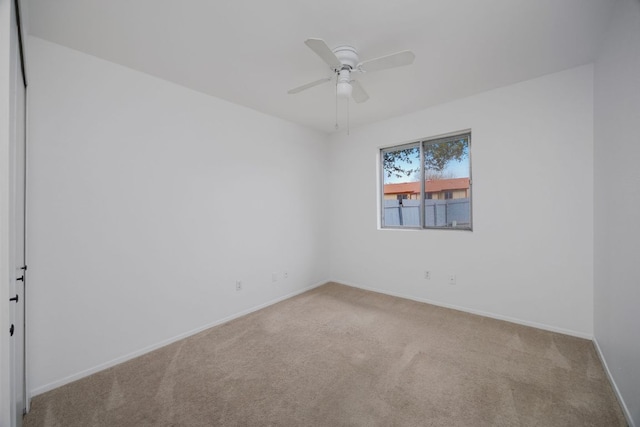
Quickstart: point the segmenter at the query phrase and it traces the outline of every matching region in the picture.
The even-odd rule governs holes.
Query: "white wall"
[[[640,2],[636,0],[617,0],[612,20],[595,68],[595,321],[594,332],[596,341],[614,382],[635,425],[640,425],[640,272],[637,267],[640,256],[640,223],[638,219],[640,209]]]
[[[426,110],[352,130],[350,137],[343,134],[331,137],[331,278],[339,282],[454,307],[585,337],[591,337],[593,320],[593,67],[588,65],[488,92]],[[377,158],[378,148],[465,129],[472,129],[473,232],[442,230],[416,231],[378,229],[378,181]],[[457,285],[445,285],[447,274],[457,274]],[[431,271],[432,279],[428,281],[423,278],[425,269]]]
[[[29,38],[30,83],[29,214],[29,351],[31,390],[37,394],[162,343],[292,293],[325,282],[328,277],[327,189],[326,168],[328,152],[323,134],[226,102],[36,38]],[[242,279],[243,291],[235,292],[235,279]],[[278,272],[279,280],[272,284],[271,273]]]

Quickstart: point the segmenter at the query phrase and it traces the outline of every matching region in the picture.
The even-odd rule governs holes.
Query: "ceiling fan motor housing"
[[[340,61],[342,63],[343,67],[346,66],[350,69],[355,69],[359,62],[359,58],[356,50],[353,46],[343,45],[345,46],[340,46],[333,49],[333,52]]]

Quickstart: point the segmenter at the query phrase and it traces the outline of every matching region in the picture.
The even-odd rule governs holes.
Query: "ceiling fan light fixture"
[[[340,97],[347,97],[351,96],[352,92],[352,86],[350,82],[350,69],[346,67],[338,71],[337,86],[337,95]]]
[[[350,83],[348,82],[338,82],[337,85],[337,95],[341,97],[350,97],[352,93],[352,89],[353,89]]]

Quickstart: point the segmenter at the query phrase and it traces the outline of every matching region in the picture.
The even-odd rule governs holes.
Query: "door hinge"
[[[24,281],[24,275],[16,279],[18,281]]]
[[[19,301],[19,297],[17,293],[16,296],[12,298],[9,299],[9,301],[15,301],[17,303]]]
[[[25,265],[19,268],[22,270],[25,271],[27,270],[27,265]]]

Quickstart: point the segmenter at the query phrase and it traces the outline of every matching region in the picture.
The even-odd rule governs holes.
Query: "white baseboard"
[[[390,291],[369,287],[338,280],[332,280],[332,282],[365,290],[402,298],[424,303],[465,312],[508,322],[550,331],[586,339],[592,340],[594,335],[586,333],[534,322],[497,314],[469,308],[418,297]]]
[[[612,375],[605,358],[596,338],[593,338],[593,343],[599,358],[603,366],[607,376],[611,384],[615,394],[622,408],[623,412],[630,427],[636,427],[635,423],[627,406]]]
[[[52,382],[34,389],[28,393],[29,399],[38,395],[62,386],[69,383],[106,369],[173,343],[198,333],[215,326],[222,324],[264,308],[328,283],[327,281],[322,281],[258,305],[189,331],[178,335],[112,360]]]

